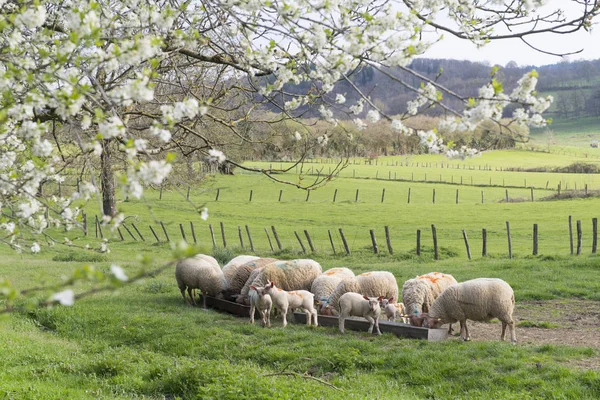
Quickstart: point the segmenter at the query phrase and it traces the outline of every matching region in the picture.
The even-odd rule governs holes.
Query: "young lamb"
[[[509,326],[511,335],[511,342],[516,344],[515,326],[513,315],[515,299],[511,286],[503,280],[495,278],[479,278],[460,283],[447,289],[436,299],[431,307],[429,315],[425,315],[423,326],[430,328],[436,328],[444,324],[459,321],[461,328],[460,336],[466,341],[470,340],[467,325],[467,319],[478,321],[487,321],[497,317],[502,323],[501,340],[505,340],[506,327]]]
[[[327,303],[333,308],[335,312],[339,311],[338,307],[340,297],[344,294],[350,292],[355,292],[370,297],[376,297],[383,296],[383,298],[398,298],[398,285],[396,279],[392,273],[385,271],[373,271],[371,272],[366,272],[355,277],[346,279],[339,283]]]
[[[311,317],[314,322],[313,325],[318,326],[317,312],[314,307],[314,295],[306,290],[285,291],[279,288],[272,282],[268,282],[261,293],[270,295],[274,305],[281,313],[283,318],[283,327],[285,328],[287,324],[287,314],[288,310],[292,311],[297,308],[301,308],[306,314],[306,325],[311,325]]]
[[[355,276],[353,272],[349,269],[344,267],[330,269],[324,272],[313,281],[310,290],[315,296],[318,306],[318,313],[325,315],[332,315],[331,307],[328,303],[329,298],[340,282],[344,280]]]
[[[250,323],[254,324],[255,309],[258,309],[261,319],[262,326],[271,327],[270,319],[270,315],[272,307],[272,301],[271,296],[264,293],[264,287],[257,287],[252,285],[249,293],[250,307]]]
[[[403,303],[394,303],[394,298],[392,297],[388,299],[385,298],[381,300],[380,306],[389,321],[394,321],[399,318],[404,323],[408,323],[408,318],[404,317],[405,313],[405,308]]]
[[[210,296],[222,298],[222,293],[225,289],[225,281],[223,273],[215,259],[209,256],[199,254],[193,257],[181,260],[176,264],[175,275],[177,283],[186,304],[188,303],[185,293],[186,287],[190,297],[192,305],[196,305],[192,291],[194,289],[200,289],[202,293]]]
[[[339,307],[340,311],[339,318],[339,328],[341,333],[344,334],[344,327],[345,319],[349,316],[358,316],[367,319],[370,323],[368,331],[370,335],[373,331],[373,327],[375,326],[377,335],[381,334],[378,323],[381,310],[380,303],[384,296],[370,298],[360,294],[352,292],[349,292],[342,295],[339,300]]]

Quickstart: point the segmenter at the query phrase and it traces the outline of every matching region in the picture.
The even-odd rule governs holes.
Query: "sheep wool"
[[[181,260],[177,264],[175,270],[175,275],[178,286],[185,301],[187,302],[185,291],[187,289],[192,304],[196,304],[192,294],[192,289],[199,289],[204,294],[215,297],[221,297],[222,293],[225,289],[225,280],[222,271],[215,258],[200,254],[193,257]]]
[[[399,291],[397,281],[393,274],[387,271],[373,271],[367,272],[354,277],[346,279],[340,282],[329,298],[328,304],[334,308],[336,312],[339,312],[339,300],[342,295],[349,292],[354,292],[369,297],[376,297],[393,298],[397,299]]]
[[[256,286],[264,286],[271,281],[278,287],[286,291],[295,290],[310,290],[312,283],[322,272],[322,266],[317,262],[310,259],[298,259],[287,261],[276,261],[266,265],[254,280],[252,284]]]
[[[248,280],[252,272],[258,268],[261,268],[265,265],[278,260],[271,258],[257,258],[257,259],[247,262],[243,264],[238,268],[233,276],[230,281],[228,289],[231,294],[240,294],[242,289]]]
[[[406,312],[410,314],[418,314],[429,311],[431,306],[437,297],[447,288],[457,284],[457,282],[452,275],[436,272],[432,272],[406,281],[403,286],[402,291],[402,301],[405,307]]]
[[[509,326],[511,335],[511,341],[516,344],[515,326],[513,315],[515,300],[513,290],[510,285],[501,279],[493,278],[479,278],[457,284],[445,290],[433,303],[426,321],[431,320],[438,322],[438,324],[429,322],[430,328],[443,324],[460,321],[461,327],[461,336],[465,341],[470,339],[466,322],[467,318],[474,321],[487,321],[497,317],[502,323],[501,341],[505,338],[506,327]]]
[[[239,295],[236,299],[236,303],[249,305],[249,296],[250,286],[252,286],[254,281],[258,275],[264,267],[260,267],[253,270],[250,274],[247,280],[241,290]],[[258,284],[253,286],[259,286]]]
[[[354,277],[355,275],[350,269],[343,267],[329,269],[324,272],[313,281],[310,291],[315,295],[315,299],[322,302],[327,301],[340,282],[346,279]]]
[[[230,286],[231,280],[235,275],[238,269],[245,264],[254,260],[260,259],[259,257],[246,255],[241,255],[236,257],[235,257],[228,262],[222,269],[226,282],[228,289]]]

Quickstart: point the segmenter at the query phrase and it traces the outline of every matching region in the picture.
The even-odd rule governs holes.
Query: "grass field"
[[[429,398],[491,399],[591,399],[600,397],[600,372],[573,365],[599,356],[598,348],[520,343],[516,346],[496,341],[430,343],[385,335],[376,337],[350,332],[342,337],[335,328],[293,326],[264,329],[228,315],[185,306],[175,282],[172,267],[158,274],[110,293],[102,293],[77,301],[73,307],[58,307],[13,313],[0,319],[0,398],[56,399],[61,398],[213,398],[217,399],[332,398],[424,399]],[[165,191],[161,200],[157,191],[149,191],[146,201],[119,201],[119,207],[141,231],[147,241],[133,241],[124,230],[124,242],[116,233],[110,237],[110,254],[100,254],[58,245],[37,254],[17,254],[0,247],[0,277],[7,277],[17,289],[60,282],[87,263],[105,271],[114,263],[122,266],[131,277],[140,268],[138,254],[151,259],[151,268],[170,260],[172,252],[157,221],[163,221],[172,241],[181,240],[180,223],[191,242],[190,220],[194,223],[196,237],[202,252],[213,252],[208,223],[214,227],[218,248],[215,253],[222,263],[236,254],[249,252],[245,224],[250,229],[257,255],[285,258],[312,257],[321,263],[324,269],[344,265],[358,273],[370,270],[391,270],[400,284],[416,275],[433,271],[449,272],[459,281],[484,276],[501,278],[512,284],[518,304],[532,301],[582,299],[600,305],[600,259],[591,252],[591,219],[597,217],[600,198],[554,201],[536,201],[550,192],[537,188],[535,201],[502,203],[506,188],[417,182],[396,182],[364,177],[377,166],[355,165],[344,171],[345,176],[310,194],[274,183],[259,175],[218,176],[208,180],[202,188],[191,188],[189,201],[185,200],[187,188]],[[583,222],[584,248],[581,256],[570,256],[568,216]],[[92,228],[87,239],[80,230],[52,233],[57,239],[67,236],[77,245],[100,245]],[[263,228],[276,226],[284,250],[272,253]],[[317,250],[315,254],[302,255],[294,230],[307,246],[304,230],[309,231]],[[532,256],[532,223],[540,224],[540,256]],[[441,260],[433,260],[431,223],[437,226]],[[528,151],[508,156],[527,165],[540,165],[550,159],[527,161]],[[509,188],[509,197],[530,200],[528,188]],[[342,251],[338,228],[343,228],[353,254],[347,256]],[[506,221],[510,221],[514,259],[507,258]],[[487,228],[489,256],[481,257],[481,228]],[[388,254],[382,227],[389,226],[395,255]],[[381,253],[374,255],[368,230],[375,229]],[[468,234],[474,259],[467,259],[461,230]],[[482,180],[499,178],[507,172],[481,171]],[[415,255],[416,229],[421,229],[422,255]],[[485,164],[503,166],[493,153],[480,159]],[[208,206],[210,219],[202,222],[196,209]],[[447,168],[413,167],[428,173],[446,173]],[[219,222],[224,223],[228,248],[223,250]],[[92,289],[95,283],[78,283],[76,292]],[[542,320],[524,323],[554,329],[552,324]],[[515,173],[533,183],[538,173]],[[337,254],[332,254],[327,231],[332,231]],[[33,299],[47,299],[52,290],[32,294]],[[147,225],[152,225],[162,241],[157,244]],[[97,212],[90,203],[86,209],[90,221]],[[241,249],[237,227],[242,230],[245,249]],[[490,329],[500,335],[499,323],[490,323]],[[414,162],[437,162],[420,155]],[[459,204],[455,204],[456,188],[460,191]],[[432,202],[432,190],[436,188],[436,204]],[[351,168],[361,173],[353,180]],[[485,191],[485,201],[481,205],[481,190]],[[411,191],[411,203],[407,202],[408,187]],[[558,157],[556,163],[571,163]]]

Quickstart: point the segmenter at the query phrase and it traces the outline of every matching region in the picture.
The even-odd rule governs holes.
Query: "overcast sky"
[[[517,39],[503,40],[492,42],[480,49],[467,41],[457,39],[445,33],[444,40],[434,45],[424,56],[430,58],[444,58],[461,59],[473,61],[487,61],[493,64],[504,65],[510,61],[516,61],[520,66],[527,65],[543,65],[557,63],[561,61],[560,57],[548,55],[535,51]],[[591,32],[583,31],[567,35],[548,35],[530,36],[528,40],[534,45],[547,51],[558,53],[566,53],[583,49],[583,52],[567,57],[571,61],[583,59],[600,59],[600,32],[599,19]],[[578,15],[577,11],[579,6],[570,1],[562,0],[550,0],[547,5],[541,11],[559,8],[563,9],[568,17]]]

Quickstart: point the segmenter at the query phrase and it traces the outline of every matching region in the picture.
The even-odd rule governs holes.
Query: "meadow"
[[[37,254],[17,254],[1,247],[0,275],[20,289],[59,283],[87,264],[106,271],[112,263],[120,265],[131,276],[141,268],[140,257],[149,260],[144,268],[155,268],[172,259],[172,244],[181,240],[180,223],[190,243],[192,221],[199,251],[215,255],[222,264],[237,254],[250,253],[246,225],[250,230],[256,255],[286,258],[314,257],[325,269],[344,265],[358,273],[370,270],[390,270],[400,282],[431,270],[450,273],[459,281],[483,276],[504,278],[514,289],[518,308],[541,302],[582,299],[600,311],[600,273],[598,255],[591,253],[591,222],[600,206],[600,198],[540,201],[556,191],[545,189],[546,173],[495,171],[495,167],[569,165],[573,159],[528,152],[511,152],[507,155],[493,153],[465,162],[491,166],[488,170],[447,169],[435,156],[379,159],[376,165],[353,164],[327,186],[309,193],[277,184],[256,173],[209,177],[201,187],[191,188],[187,201],[187,187],[148,191],[146,200],[119,199],[119,209],[132,216],[124,222],[138,227],[145,240],[134,240],[122,229],[123,238],[105,230],[111,252],[101,254],[58,244]],[[520,342],[515,346],[495,340],[463,343],[455,339],[437,343],[349,332],[342,336],[335,328],[293,326],[265,329],[230,315],[185,306],[170,267],[140,282],[78,300],[73,307],[36,308],[3,316],[0,320],[0,398],[198,398],[233,399],[288,398],[376,398],[381,399],[450,398],[473,399],[572,399],[600,397],[599,347]],[[50,232],[58,241],[67,236],[75,245],[98,247],[101,240],[90,223],[87,238],[81,230]],[[432,166],[392,166],[397,175],[415,172],[431,174],[431,182],[389,180],[385,163],[418,162]],[[568,217],[582,221],[584,244],[581,256],[570,255]],[[552,182],[587,183],[595,190],[597,175],[552,174]],[[474,185],[448,182],[449,173],[478,174]],[[553,326],[550,312],[527,324],[565,329],[578,326]],[[540,225],[539,255],[532,256],[532,224]],[[441,259],[434,260],[430,225],[436,225]],[[265,227],[275,247],[271,226],[275,226],[284,249],[271,251]],[[514,259],[508,259],[505,221],[510,221]],[[488,256],[481,256],[481,228],[487,228]],[[368,230],[375,229],[381,252],[374,255]],[[383,227],[389,227],[394,254],[388,254]],[[344,254],[338,228],[344,231],[352,254]],[[473,256],[468,260],[461,230],[467,232]],[[98,213],[96,204],[87,204],[88,222]],[[93,289],[96,282],[78,283],[76,292]],[[303,230],[309,231],[317,251],[309,250]],[[421,230],[421,256],[416,255],[416,230]],[[31,294],[32,299],[46,299],[52,290]],[[209,221],[200,220],[199,209],[209,208]],[[493,321],[488,327],[499,339],[500,325]],[[309,180],[311,176],[292,173],[281,177]],[[484,184],[505,178],[507,187]],[[220,223],[224,225],[228,248],[223,247]],[[304,255],[294,233],[298,233],[308,251]],[[337,252],[333,254],[327,231],[332,233]],[[167,242],[159,222],[163,222],[172,243]],[[303,168],[326,168],[328,164],[314,163]],[[531,202],[529,185],[535,185],[535,202]],[[213,227],[217,247],[213,248],[209,225]],[[161,242],[156,241],[148,226],[153,226]],[[432,181],[441,173],[442,183]],[[507,188],[511,201],[504,202]],[[435,205],[431,196],[436,188]]]

